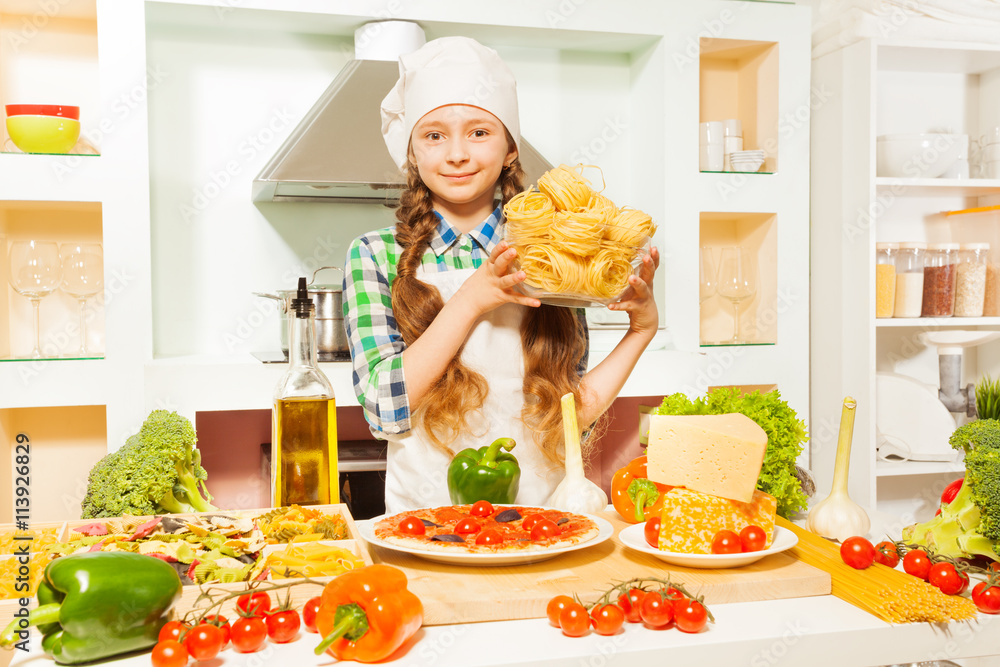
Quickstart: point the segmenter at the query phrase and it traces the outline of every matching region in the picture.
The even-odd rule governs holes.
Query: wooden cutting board
[[[652,556],[627,549],[618,539],[618,533],[628,525],[613,510],[597,514],[614,525],[614,537],[599,545],[560,555],[546,561],[516,566],[464,566],[435,563],[412,555],[369,545],[373,560],[398,567],[408,575],[410,588],[422,601],[425,607],[424,624],[435,625],[544,617],[547,602],[557,594],[577,594],[586,604],[598,598],[597,592],[609,588],[615,583],[635,577],[654,576],[682,582],[691,592],[704,594],[707,604],[753,601],[831,594],[831,578],[829,574],[799,561],[786,553],[774,554],[747,566],[731,569],[697,569],[674,566]]]

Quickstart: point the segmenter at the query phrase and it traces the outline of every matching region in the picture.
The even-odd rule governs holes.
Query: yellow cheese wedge
[[[767,436],[763,429],[751,419],[741,414],[718,415],[651,416],[647,454],[647,471],[650,480],[672,486],[681,486],[699,492],[745,502],[752,500],[767,446]]]
[[[767,535],[766,548],[773,542],[777,499],[761,491],[755,491],[751,503],[744,503],[681,488],[674,488],[666,494],[662,511],[658,548],[664,551],[698,554],[710,554],[713,539],[720,530],[727,529],[739,534],[742,529],[750,525],[756,525],[763,529]]]

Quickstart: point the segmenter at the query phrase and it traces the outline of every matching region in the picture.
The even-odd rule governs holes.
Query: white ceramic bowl
[[[937,178],[948,172],[956,161],[968,159],[969,135],[945,134],[900,134],[879,136],[877,142],[877,176],[899,178]]]
[[[739,160],[731,160],[732,170],[738,172],[758,172],[764,163],[764,158],[760,159],[746,160],[747,159]]]

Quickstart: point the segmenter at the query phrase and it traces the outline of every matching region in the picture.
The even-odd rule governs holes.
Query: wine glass
[[[739,309],[741,302],[751,298],[755,295],[757,287],[757,280],[756,267],[748,249],[741,246],[723,248],[721,257],[718,281],[718,293],[733,304],[734,312],[734,334],[731,343],[736,344],[740,342],[739,337],[740,324]]]
[[[64,244],[59,248],[62,259],[62,290],[77,299],[79,303],[80,330],[81,344],[77,354],[82,357],[88,356],[86,318],[86,301],[103,290],[103,256],[102,245],[95,243]]]
[[[39,322],[39,301],[57,289],[61,278],[61,266],[57,244],[53,242],[30,240],[13,242],[9,254],[9,281],[14,290],[31,300],[33,308],[34,338],[34,345],[30,358],[41,358]]]
[[[702,303],[715,294],[717,289],[717,271],[714,260],[713,249],[707,246],[701,246],[700,277],[700,284],[699,303]]]

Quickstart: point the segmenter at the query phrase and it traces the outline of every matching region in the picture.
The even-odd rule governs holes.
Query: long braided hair
[[[585,335],[574,311],[566,308],[543,305],[538,308],[529,308],[522,321],[521,336],[524,355],[524,391],[526,400],[521,419],[535,431],[535,440],[544,456],[554,467],[563,463],[560,401],[562,395],[572,391],[580,404],[578,365],[586,351]],[[422,335],[443,307],[444,302],[437,288],[417,279],[417,270],[438,224],[433,208],[430,190],[420,178],[416,166],[410,162],[407,171],[407,184],[395,213],[397,220],[395,236],[402,249],[397,266],[397,273],[391,287],[393,313],[405,343],[409,345]],[[454,454],[450,447],[459,434],[469,428],[467,416],[482,407],[490,388],[482,374],[470,369],[460,361],[461,349],[441,377],[432,386],[413,415],[416,425],[423,427],[434,446],[449,454]],[[498,182],[503,205],[522,190],[523,169],[516,158],[511,165],[503,169]],[[508,143],[513,148],[513,141],[508,134]]]

